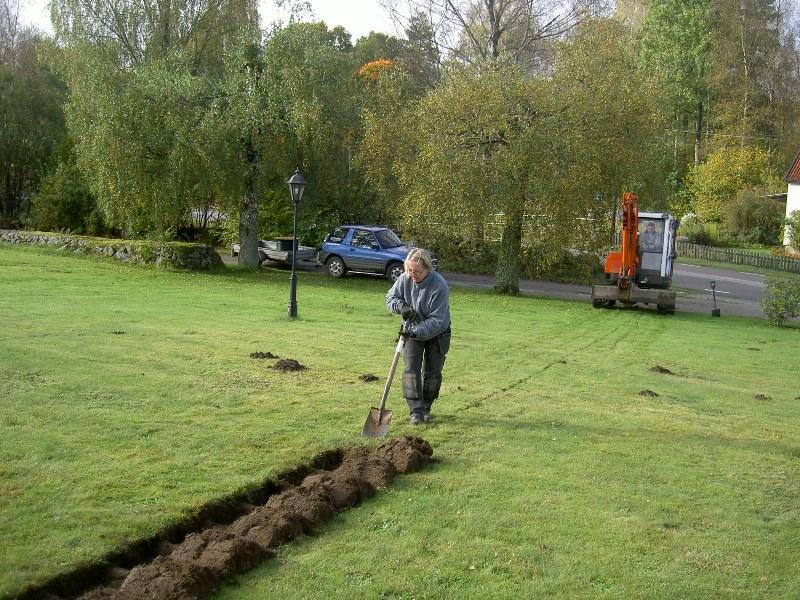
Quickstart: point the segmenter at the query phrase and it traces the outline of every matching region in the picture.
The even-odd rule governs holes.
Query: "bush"
[[[697,223],[686,227],[681,227],[681,235],[685,236],[689,242],[696,244],[707,246],[716,245],[714,239],[711,234],[702,224]]]
[[[782,325],[785,321],[800,316],[800,279],[794,279],[790,280],[782,280],[772,281],[767,284],[764,297],[762,300],[762,308],[767,317],[769,323],[776,326]]]
[[[224,222],[225,216],[208,221],[204,226],[202,222],[195,221],[177,227],[174,232],[174,240],[184,242],[197,242],[214,247],[218,247],[223,245]]]
[[[788,245],[796,249],[800,249],[800,210],[794,210],[785,221],[787,236]]]
[[[423,238],[412,241],[433,251],[441,265],[446,265],[446,269],[465,273],[494,274],[497,266],[498,254],[498,244],[472,239],[467,239],[456,237],[442,236],[436,240]]]
[[[765,197],[766,193],[764,189],[751,189],[741,191],[725,215],[725,224],[729,234],[736,240],[748,244],[757,244],[774,245],[778,243],[784,219],[784,207],[777,202]]]
[[[62,162],[55,171],[44,180],[40,192],[32,198],[28,226],[33,229],[44,231],[67,231],[78,234],[100,235],[106,230],[103,220],[97,208],[95,200],[74,163]]]
[[[780,257],[784,257],[794,259],[798,259],[798,254],[790,247],[784,246],[773,246],[769,247],[768,251],[771,256]]]
[[[716,245],[716,238],[710,227],[699,221],[693,216],[688,216],[683,218],[677,233],[691,243],[708,246]]]
[[[534,248],[523,248],[520,260],[520,277],[588,285],[604,280],[604,266],[598,255],[588,252],[566,250],[554,261],[546,261],[546,266],[542,266],[541,254]],[[441,265],[446,265],[446,269],[466,273],[494,275],[497,269],[499,243],[480,241],[473,239],[460,239],[443,236],[435,241],[417,240],[423,247],[431,248]]]
[[[538,268],[533,265],[530,260],[523,261],[522,270],[524,276],[531,278],[557,282],[589,285],[604,280],[604,266],[598,255],[588,252],[566,251],[559,259],[545,268]]]
[[[768,186],[775,177],[769,170],[770,156],[764,149],[752,146],[733,145],[728,147],[722,147],[715,150],[707,156],[704,162],[691,168],[686,178],[684,192],[688,205],[692,207],[703,222],[721,222],[741,190],[755,187]]]

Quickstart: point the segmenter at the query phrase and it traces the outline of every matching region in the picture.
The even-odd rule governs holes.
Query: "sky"
[[[368,35],[372,30],[398,36],[385,10],[379,5],[377,0],[310,0],[316,19],[324,21],[329,28],[340,25],[350,32],[354,43],[360,37]],[[49,18],[48,0],[21,0],[22,7],[21,14],[23,24],[35,26],[42,31],[52,34],[52,29]],[[262,25],[266,26],[281,16],[270,0],[259,0],[259,9],[262,19]]]

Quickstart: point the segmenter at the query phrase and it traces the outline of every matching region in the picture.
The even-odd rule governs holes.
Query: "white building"
[[[788,185],[788,189],[786,207],[786,215],[787,219],[791,215],[793,211],[800,211],[800,153],[798,153],[784,178]],[[786,234],[784,240],[784,245],[789,245],[788,234]]]

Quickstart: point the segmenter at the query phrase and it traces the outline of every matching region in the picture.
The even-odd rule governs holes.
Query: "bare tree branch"
[[[549,42],[565,36],[584,19],[607,11],[609,3],[605,0],[379,0],[380,4],[387,10],[396,24],[404,25],[413,13],[422,13],[428,15],[434,30],[437,44],[449,58],[468,63],[480,60],[505,58],[522,65],[531,66],[541,59],[539,55]]]

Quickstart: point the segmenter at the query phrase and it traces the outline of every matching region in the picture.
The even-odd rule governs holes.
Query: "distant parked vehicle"
[[[292,256],[293,238],[289,237],[284,237],[271,240],[259,240],[258,252],[259,256],[259,264],[266,262],[274,262],[286,264],[291,264]],[[313,247],[298,245],[295,260],[302,261],[315,260],[317,253],[317,249]],[[238,256],[240,249],[240,244],[234,242],[231,249],[231,256]]]
[[[378,274],[394,281],[404,272],[403,262],[411,248],[400,239],[394,231],[385,227],[361,225],[341,225],[336,227],[326,236],[319,253],[318,259],[326,268],[329,275],[338,278],[343,276],[349,271],[361,273]]]

